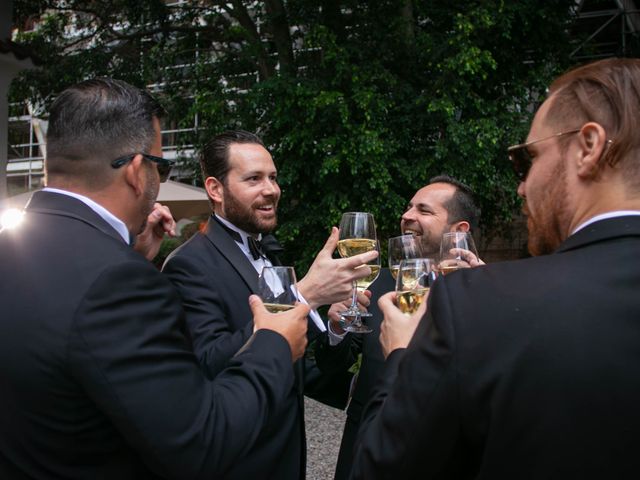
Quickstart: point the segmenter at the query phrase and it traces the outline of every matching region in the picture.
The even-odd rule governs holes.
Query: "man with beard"
[[[395,307],[393,292],[378,302],[385,316],[381,336],[382,349],[387,356],[383,379],[377,386],[365,413],[352,478],[512,479],[517,478],[569,479],[634,478],[639,473],[640,379],[638,372],[640,328],[640,268],[640,139],[636,126],[640,113],[640,59],[606,59],[566,72],[551,85],[548,97],[536,113],[526,143],[508,148],[520,183],[518,188],[528,220],[530,252],[537,257],[461,271],[439,279],[432,288],[425,316],[406,317]]]
[[[447,232],[466,232],[476,228],[479,220],[479,210],[474,201],[472,190],[465,184],[447,175],[440,175],[430,179],[427,185],[418,190],[410,201],[401,218],[400,226],[402,234],[412,234],[419,240],[423,257],[438,258],[442,235]],[[371,391],[384,367],[384,357],[380,346],[379,337],[382,315],[377,306],[377,301],[383,294],[395,290],[395,282],[388,268],[383,268],[379,277],[371,288],[372,303],[369,310],[372,316],[366,319],[367,326],[373,329],[373,333],[363,336],[357,340],[352,337],[344,341],[352,343],[352,351],[351,364],[355,361],[358,354],[362,353],[360,369],[356,378],[352,396],[349,403],[335,475],[336,480],[348,479],[353,457],[353,451],[363,409],[370,398]],[[339,320],[339,312],[345,310],[344,304],[331,307],[329,317],[335,320]],[[321,368],[331,375],[331,366],[320,363]],[[475,259],[471,263],[474,267],[482,263]]]
[[[277,225],[277,209],[280,193],[274,161],[257,135],[239,129],[216,135],[201,152],[201,164],[206,189],[213,207],[213,213],[204,232],[194,236],[167,259],[163,269],[180,292],[195,351],[206,374],[214,376],[223,369],[252,334],[254,329],[247,298],[257,291],[258,276],[263,267],[279,263],[277,253],[281,250],[272,236],[268,235]],[[286,402],[282,403],[275,419],[248,453],[250,461],[239,463],[225,478],[301,479],[305,477],[305,446],[303,393],[334,406],[345,407],[350,375],[345,371],[334,377],[323,377],[310,359],[306,358],[298,362],[296,384]],[[306,276],[297,282],[303,300],[314,310],[321,305],[334,303],[349,297],[352,281],[370,274],[369,268],[354,269],[375,257],[377,253],[371,252],[344,259],[332,259],[338,240],[338,230],[333,228],[331,235],[311,266]],[[318,354],[342,359],[342,346],[329,347],[324,325],[317,315],[309,321],[308,338],[326,346]],[[368,305],[368,299],[362,295],[362,301]]]
[[[184,314],[174,287],[141,255],[128,244],[148,221],[139,246],[149,255],[157,251],[163,232],[175,226],[167,210],[153,207],[160,183],[166,180],[173,162],[162,158],[160,123],[161,107],[148,93],[118,80],[94,78],[62,91],[50,108],[46,162],[47,188],[33,195],[19,228],[0,231],[0,261],[2,320],[0,324],[0,479],[98,478],[139,479],[155,478],[200,479],[220,478],[243,458],[263,429],[268,429],[274,413],[287,398],[294,383],[293,362],[304,353],[307,307],[301,305],[281,315],[268,314],[257,297],[252,300],[256,330],[245,347],[212,382],[203,375],[184,330]]]

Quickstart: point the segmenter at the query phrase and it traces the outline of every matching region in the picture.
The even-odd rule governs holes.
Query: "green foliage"
[[[550,79],[568,66],[570,1],[538,2],[407,0],[329,2],[306,0],[282,1],[288,16],[287,36],[292,27],[296,70],[276,69],[286,61],[286,52],[275,42],[278,26],[266,10],[249,10],[247,1],[217,6],[208,2],[195,2],[168,8],[162,0],[97,2],[67,1],[72,10],[82,10],[81,25],[90,34],[79,50],[62,34],[69,21],[66,10],[50,10],[41,29],[20,39],[35,46],[48,64],[44,70],[25,73],[21,81],[14,83],[12,98],[35,98],[47,103],[56,92],[80,79],[95,75],[111,75],[139,85],[160,84],[162,98],[177,126],[187,126],[197,112],[201,130],[180,140],[186,145],[200,146],[212,135],[225,129],[239,127],[260,132],[273,154],[283,191],[278,234],[288,250],[287,262],[295,263],[301,275],[344,211],[363,210],[374,213],[381,240],[399,233],[399,216],[413,193],[435,175],[446,172],[473,186],[482,205],[484,230],[493,231],[507,224],[516,207],[515,182],[506,159],[505,147],[525,137],[533,106],[541,98]],[[17,11],[22,18],[62,2],[17,0]],[[247,23],[238,4],[245,5],[254,23]]]

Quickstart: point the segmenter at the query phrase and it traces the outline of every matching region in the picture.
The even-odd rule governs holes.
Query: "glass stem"
[[[355,281],[353,281],[352,284],[352,300],[350,308],[350,310],[354,311],[358,311],[357,300],[357,285]]]

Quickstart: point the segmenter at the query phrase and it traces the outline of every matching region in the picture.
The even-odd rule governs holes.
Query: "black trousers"
[[[360,422],[351,416],[347,416],[344,429],[336,468],[334,480],[348,480],[350,474],[354,452],[354,446],[357,436]]]

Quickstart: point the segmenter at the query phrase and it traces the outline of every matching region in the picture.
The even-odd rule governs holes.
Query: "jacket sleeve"
[[[163,267],[163,272],[178,290],[193,343],[193,349],[206,375],[212,378],[227,366],[227,363],[253,334],[253,322],[249,320],[244,327],[234,331],[230,329],[230,316],[237,313],[231,311],[228,302],[223,301],[221,295],[225,290],[218,285],[225,280],[224,276],[214,269],[205,270],[197,260],[184,256],[172,256]]]
[[[290,350],[285,338],[274,332],[262,330],[253,335],[243,350],[229,360],[227,368],[212,381],[204,376],[181,329],[184,320],[178,297],[169,282],[150,265],[139,261],[122,262],[104,271],[90,286],[76,312],[68,343],[68,361],[73,376],[102,412],[153,471],[166,478],[187,479],[208,479],[220,476],[245,455],[278,406],[291,390],[294,382]]]
[[[463,467],[464,461],[458,454],[461,442],[460,431],[459,399],[456,372],[455,340],[450,303],[444,282],[437,282],[431,290],[427,314],[423,317],[407,349],[396,350],[387,358],[382,376],[373,390],[370,401],[364,411],[353,464],[352,479],[382,479],[413,478],[418,475],[430,478],[458,478],[456,470]]]

